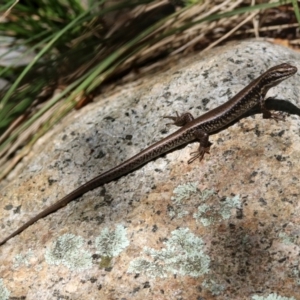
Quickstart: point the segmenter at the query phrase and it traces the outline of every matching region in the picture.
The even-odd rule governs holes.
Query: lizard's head
[[[261,76],[265,85],[269,88],[270,88],[278,84],[287,78],[291,76],[297,72],[297,67],[291,65],[286,63],[285,63],[278,65],[271,68]]]

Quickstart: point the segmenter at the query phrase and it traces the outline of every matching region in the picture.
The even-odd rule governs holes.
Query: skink
[[[180,129],[159,141],[115,167],[103,173],[82,185],[52,205],[48,207],[27,222],[3,240],[1,241],[0,245],[2,245],[10,239],[18,234],[40,219],[56,211],[87,192],[112,181],[131,172],[150,161],[182,145],[195,141],[199,141],[200,145],[197,152],[191,152],[192,156],[188,163],[192,162],[198,158],[202,160],[205,154],[209,152],[211,144],[209,140],[209,135],[215,132],[223,129],[259,103],[264,118],[274,118],[276,121],[281,119],[280,115],[273,113],[266,109],[265,104],[265,96],[268,90],[297,72],[297,67],[284,63],[269,69],[253,81],[227,102],[194,119],[190,113],[173,116],[165,116],[174,122],[173,124],[181,127]]]

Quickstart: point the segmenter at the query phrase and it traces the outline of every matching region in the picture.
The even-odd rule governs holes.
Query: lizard
[[[223,129],[228,125],[259,104],[264,118],[272,118],[277,121],[283,119],[278,113],[274,113],[266,109],[265,104],[265,97],[268,90],[297,72],[297,67],[284,63],[272,67],[255,79],[232,98],[226,102],[196,118],[189,113],[184,113],[180,116],[177,112],[175,116],[163,116],[172,120],[174,125],[182,127],[178,130],[157,142],[125,161],[85,183],[39,213],[24,224],[7,237],[3,239],[0,243],[2,245],[12,238],[19,234],[31,225],[39,220],[55,212],[69,203],[87,192],[119,178],[130,173],[150,161],[180,146],[196,141],[200,143],[198,150],[191,153],[191,158],[187,161],[190,163],[197,159],[201,161],[206,153],[208,153],[212,144],[209,140],[209,135],[215,132]]]

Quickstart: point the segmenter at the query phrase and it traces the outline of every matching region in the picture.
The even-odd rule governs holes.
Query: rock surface
[[[149,163],[132,173],[86,194],[55,213],[39,221],[0,248],[0,299],[16,298],[37,299],[224,299],[284,300],[300,299],[300,201],[300,134],[300,112],[294,107],[283,123],[264,119],[258,114],[244,118],[227,129],[211,136],[211,153],[200,163],[187,164],[191,152],[199,146],[195,143],[174,151]],[[177,67],[166,73],[144,81],[139,86],[127,85],[118,93],[88,106],[70,116],[40,140],[18,176],[7,186],[1,188],[0,214],[1,218],[0,236],[5,237],[39,212],[91,178],[114,166],[177,129],[167,126],[163,116],[188,111],[197,116],[225,102],[268,68],[286,61],[300,68],[300,55],[288,49],[265,42],[246,41],[216,49],[207,54],[197,55],[179,62]],[[295,75],[269,91],[268,96],[276,96],[300,107],[300,71]]]

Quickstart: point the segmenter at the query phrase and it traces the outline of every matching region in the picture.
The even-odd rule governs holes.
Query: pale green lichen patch
[[[179,218],[184,216],[189,213],[186,209],[189,205],[193,207],[195,203],[203,202],[198,207],[198,211],[195,213],[193,215],[197,222],[201,222],[204,226],[208,226],[221,218],[221,219],[225,220],[230,218],[232,209],[235,208],[241,208],[241,203],[239,194],[233,197],[226,197],[223,202],[214,190],[206,189],[202,191],[197,188],[197,183],[187,183],[189,184],[181,185],[175,188],[173,192],[174,196],[171,198],[173,205],[171,209],[169,209],[169,216],[173,218],[175,217]],[[209,204],[209,202],[213,203],[215,204]]]
[[[226,288],[222,285],[218,284],[213,280],[205,280],[202,284],[203,287],[209,290],[212,294],[212,295],[216,295],[216,296],[221,294],[225,289]]]
[[[182,203],[183,200],[189,197],[191,196],[189,195],[196,193],[197,191],[197,184],[192,182],[189,183],[177,186],[173,191],[174,196],[171,199],[174,203],[178,205]]]
[[[193,199],[194,200],[198,202],[200,197],[200,201],[204,201],[213,194],[214,194],[214,191],[210,190],[204,190],[202,193],[197,187],[197,183],[195,182],[191,182],[189,183],[177,186],[173,191],[173,195],[171,198],[171,200],[173,204],[172,208],[169,209],[169,216],[172,218],[176,217],[178,218],[182,218],[188,214],[188,211],[185,209],[189,206],[186,204],[192,203]]]
[[[287,235],[286,233],[282,232],[280,234],[279,232],[279,237],[284,244],[286,245],[290,245],[297,244],[297,238],[299,237],[292,237]]]
[[[198,277],[209,272],[209,268],[210,260],[209,256],[204,253],[204,244],[201,238],[196,236],[187,228],[182,228],[172,232],[169,240],[164,243],[166,247],[161,250],[157,250],[145,247],[144,254],[149,256],[152,259],[137,258],[132,261],[128,269],[128,273],[143,273],[151,277],[166,277],[170,274],[187,275],[187,276]]]
[[[281,240],[285,245],[289,245],[293,244],[291,238],[286,235],[286,233],[282,232],[283,233],[279,233],[279,237]]]
[[[10,293],[6,287],[5,287],[2,279],[0,279],[0,300],[5,300],[9,299],[10,295]]]
[[[53,244],[53,245],[46,250],[45,257],[46,261],[50,264],[57,265],[61,264],[64,265],[72,270],[82,270],[90,268],[92,265],[92,257],[90,253],[82,248],[84,244],[84,240],[82,237],[76,236],[72,234],[65,234],[57,239]]]
[[[235,208],[241,209],[241,204],[240,197],[241,196],[237,195],[231,198],[227,196],[224,202],[222,202],[220,209],[220,213],[223,219],[229,219],[231,215],[231,210]]]
[[[19,254],[14,257],[13,267],[15,268],[22,267],[20,266],[25,265],[27,267],[31,266],[30,265],[30,259],[34,257],[34,255],[31,249],[30,249],[24,254]]]
[[[99,254],[104,257],[113,257],[118,255],[129,245],[129,241],[127,238],[127,231],[125,227],[121,225],[118,225],[114,231],[107,228],[103,229],[100,235],[96,238],[95,243],[96,248],[97,250],[97,254]]]
[[[198,206],[198,211],[192,216],[198,221],[196,222],[201,222],[204,226],[208,226],[215,222],[218,216],[217,216],[213,207],[206,204],[205,204]]]
[[[297,260],[296,259],[292,272],[292,277],[295,278],[296,282],[297,285],[300,286],[300,272],[298,268],[298,267],[300,264],[300,262]]]
[[[275,293],[271,293],[273,294],[269,294],[266,298],[265,296],[260,296],[256,295],[252,296],[252,300],[297,300],[293,297],[289,298],[288,297],[284,297],[280,296]]]
[[[241,208],[241,203],[239,194],[231,198],[230,197],[226,197],[225,201],[219,201],[220,204],[218,206],[214,205],[203,204],[198,206],[198,211],[193,215],[197,222],[201,223],[205,226],[209,226],[210,225],[221,218],[224,220],[229,219],[231,215],[231,210],[234,208]]]

